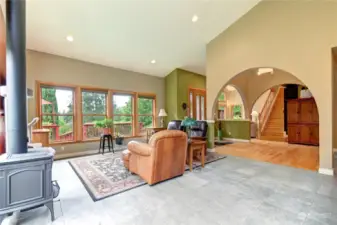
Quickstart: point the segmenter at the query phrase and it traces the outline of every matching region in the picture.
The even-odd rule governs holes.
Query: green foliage
[[[84,115],[83,118],[83,123],[86,123],[104,119],[104,117],[100,116],[85,116],[85,114],[106,114],[106,95],[105,93],[95,92],[90,92],[84,91],[86,92],[82,92],[82,111]]]
[[[153,111],[153,99],[145,98],[139,98],[138,101],[138,114],[142,115],[149,114],[147,115],[152,115]],[[143,127],[149,127],[153,125],[153,120],[152,116],[139,116],[138,119],[139,122],[143,124]]]
[[[71,130],[72,132],[72,124],[65,124],[61,126],[60,127],[59,131],[60,135],[70,132]]]
[[[58,111],[58,108],[56,96],[56,90],[55,88],[51,88],[43,87],[41,90],[41,98],[53,104],[44,105],[40,106],[42,107],[42,112],[45,113],[54,113]],[[42,123],[45,123],[52,124],[56,122],[58,122],[53,120],[54,118],[50,116],[46,116],[42,118]]]
[[[185,118],[182,122],[182,126],[186,127],[190,127],[198,125],[197,124],[195,119],[189,117],[185,117]]]
[[[95,121],[95,127],[98,128],[112,128],[113,126],[113,120],[111,119],[106,119],[99,121]]]
[[[218,99],[218,101],[224,101],[225,99],[224,92],[222,91],[219,96]]]
[[[242,106],[240,105],[235,105],[233,108],[233,118],[236,119],[241,119],[242,117]]]

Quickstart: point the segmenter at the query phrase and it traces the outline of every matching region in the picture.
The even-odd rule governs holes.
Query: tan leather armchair
[[[165,130],[154,134],[149,141],[149,144],[132,141],[128,143],[128,160],[127,165],[130,171],[137,174],[145,180],[151,185],[163,181],[183,174],[185,170],[186,157],[187,151],[187,136],[185,132],[174,130]]]

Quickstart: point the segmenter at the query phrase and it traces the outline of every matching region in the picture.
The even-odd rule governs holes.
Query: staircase
[[[261,112],[259,120],[259,137],[261,140],[280,141],[285,142],[284,129],[284,87],[280,86],[275,90],[271,90],[271,91]]]

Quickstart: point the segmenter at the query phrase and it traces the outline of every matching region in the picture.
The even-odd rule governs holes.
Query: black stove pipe
[[[6,26],[7,30],[6,35],[7,35],[6,46],[7,47],[6,54],[6,84],[7,88],[6,121],[6,129],[8,140],[6,140],[7,144],[7,148],[6,150],[7,154],[20,154],[27,153],[27,120],[26,113],[27,107],[26,90],[26,4],[25,0],[6,0]]]

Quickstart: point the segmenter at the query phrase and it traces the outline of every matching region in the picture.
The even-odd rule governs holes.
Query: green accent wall
[[[215,124],[213,120],[212,122],[208,122],[207,138],[207,147],[212,149],[213,147],[214,149],[214,141],[215,135],[214,137],[215,133],[215,126],[214,126]]]
[[[189,88],[206,89],[206,77],[202,75],[181,69],[176,69],[165,77],[165,97],[166,107],[165,109],[168,115],[166,119],[166,123],[172,120],[183,119],[185,115],[185,113],[181,107],[183,103],[188,103],[188,97],[189,93],[188,92]]]
[[[177,118],[177,93],[178,95],[177,88],[178,85],[177,80],[177,71],[175,70],[173,71],[165,77],[165,109],[168,115],[165,119],[165,123],[167,124],[170,121]]]
[[[221,123],[222,128],[223,138],[232,138],[237,139],[250,140],[250,121],[248,120],[222,120]],[[216,121],[216,125],[214,129],[215,133],[215,137],[217,137],[217,128],[218,126]]]
[[[178,106],[178,118],[184,118],[185,114],[181,106],[184,103],[188,103],[189,101],[189,95],[188,91],[190,87],[191,88],[206,89],[206,77],[202,75],[180,69],[177,69],[178,81],[178,94],[177,98]]]

